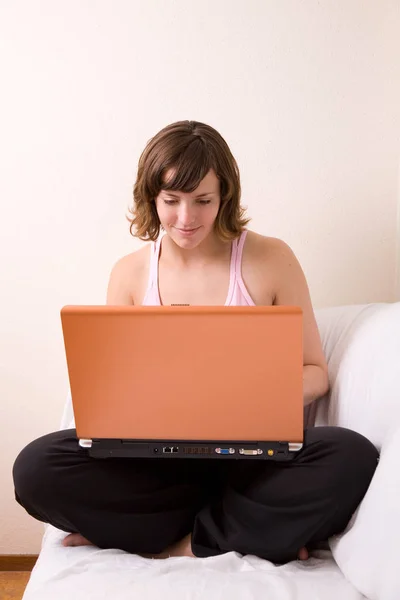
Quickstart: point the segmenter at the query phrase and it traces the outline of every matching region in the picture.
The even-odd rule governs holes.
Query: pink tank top
[[[252,299],[247,290],[241,275],[241,268],[243,248],[247,233],[245,229],[240,237],[232,242],[230,269],[230,279],[228,292],[225,304],[225,306],[254,306],[255,304]],[[156,306],[161,305],[158,283],[158,266],[162,236],[160,236],[157,241],[152,243],[149,278],[148,286],[146,292],[142,305]]]

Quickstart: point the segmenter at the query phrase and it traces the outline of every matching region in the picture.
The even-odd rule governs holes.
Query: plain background
[[[283,238],[295,251],[306,274],[315,308],[352,303],[390,302],[400,298],[399,257],[400,18],[398,1],[370,0],[106,0],[19,0],[0,3],[0,128],[1,270],[0,373],[1,388],[0,553],[37,553],[43,528],[14,502],[11,471],[14,458],[27,442],[58,427],[68,385],[59,315],[63,304],[104,304],[110,269],[119,257],[142,246],[130,236],[125,216],[130,205],[138,158],[148,139],[169,123],[184,119],[200,120],[214,126],[225,138],[238,161],[242,176],[243,200],[257,232]]]

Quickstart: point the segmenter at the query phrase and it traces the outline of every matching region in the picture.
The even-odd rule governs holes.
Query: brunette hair
[[[210,126],[196,121],[179,121],[164,128],[149,141],[139,159],[138,171],[133,193],[133,207],[128,210],[132,216],[128,216],[131,234],[145,241],[155,241],[159,236],[161,224],[156,210],[155,199],[161,190],[177,190],[187,192],[193,192],[212,168],[220,182],[220,206],[214,225],[217,235],[224,241],[235,239],[243,231],[250,219],[244,216],[245,210],[240,204],[241,190],[239,168],[227,144],[220,134]],[[171,168],[174,175],[165,183],[164,176]]]

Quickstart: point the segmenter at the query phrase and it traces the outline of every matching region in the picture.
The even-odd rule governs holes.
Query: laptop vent
[[[186,454],[212,454],[213,452],[213,448],[211,447],[206,447],[195,446],[191,447],[184,447],[182,451]]]

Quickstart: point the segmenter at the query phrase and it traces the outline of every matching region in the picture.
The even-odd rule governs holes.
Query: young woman
[[[287,463],[235,461],[131,459],[98,460],[89,457],[86,450],[79,447],[75,430],[51,433],[32,442],[19,454],[14,466],[15,498],[32,516],[69,533],[63,543],[70,546],[93,544],[103,548],[117,548],[147,556],[210,556],[230,551],[256,555],[278,563],[307,558],[309,549],[330,536],[343,530],[366,492],[376,467],[378,454],[371,442],[358,433],[337,426],[306,429],[304,447],[293,461]],[[296,305],[302,307],[304,323],[304,405],[308,404],[327,393],[329,387],[327,367],[304,274],[291,248],[280,239],[260,235],[247,229],[248,220],[240,203],[240,180],[238,167],[228,145],[217,131],[201,122],[183,121],[167,126],[151,139],[140,158],[130,221],[133,234],[150,243],[119,260],[111,272],[106,303],[117,305]]]

